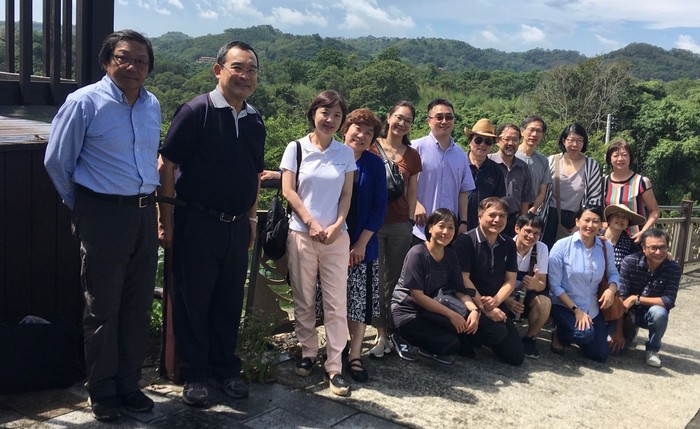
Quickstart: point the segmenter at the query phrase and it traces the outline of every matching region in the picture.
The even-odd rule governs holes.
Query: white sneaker
[[[383,337],[379,337],[377,341],[375,346],[368,352],[371,358],[382,358],[386,354],[390,353],[392,349],[390,343],[388,339]]]
[[[661,361],[659,357],[659,355],[657,351],[652,351],[648,350],[647,352],[646,350],[646,364],[653,367],[657,367],[657,368],[661,366]]]

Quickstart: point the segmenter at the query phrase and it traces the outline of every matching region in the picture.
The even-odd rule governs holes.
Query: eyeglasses
[[[407,125],[412,125],[413,121],[413,120],[402,115],[398,114],[393,114],[392,116],[395,118],[397,122],[402,122]]]
[[[439,122],[445,121],[449,122],[454,120],[456,116],[449,114],[445,115],[441,114],[438,114],[434,116],[428,116],[429,119],[433,119]]]
[[[651,245],[649,246],[644,246],[644,247],[652,252],[652,253],[656,253],[657,251],[661,251],[662,253],[666,253],[668,250],[668,246],[659,246]]]
[[[515,143],[515,144],[519,143],[519,138],[513,137],[499,137],[500,140],[505,142],[508,143]]]
[[[485,144],[489,146],[493,145],[494,144],[494,140],[492,138],[488,137],[487,137],[478,136],[474,137],[473,142],[478,145]]]
[[[119,55],[112,55],[116,62],[118,66],[122,67],[123,66],[127,66],[130,64],[136,67],[141,68],[147,67],[149,64],[148,62],[141,59],[136,59],[125,56]]]
[[[543,129],[542,128],[534,127],[529,127],[524,130],[527,131],[530,133],[543,133]]]
[[[573,144],[582,144],[584,143],[584,139],[582,138],[572,138],[568,137],[565,139],[566,143]]]
[[[230,73],[240,75],[246,75],[252,77],[257,77],[258,73],[259,73],[259,69],[255,67],[247,68],[247,69],[238,64],[234,64],[229,67],[222,65],[222,68],[227,69]]]

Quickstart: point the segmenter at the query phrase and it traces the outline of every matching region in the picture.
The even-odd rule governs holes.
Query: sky
[[[239,28],[267,24],[287,33],[305,35],[316,33],[324,37],[338,37],[381,36],[410,38],[429,37],[460,40],[479,48],[494,48],[505,52],[524,51],[535,48],[576,50],[589,57],[606,53],[636,42],[648,43],[665,49],[680,48],[700,54],[700,0],[437,0],[437,4],[430,0],[335,0],[331,2],[295,0],[115,0],[115,29],[132,28],[154,38],[172,30],[192,36],[221,33],[228,28]],[[35,0],[35,16],[40,16],[40,0]],[[4,6],[0,12],[0,20],[4,19]]]

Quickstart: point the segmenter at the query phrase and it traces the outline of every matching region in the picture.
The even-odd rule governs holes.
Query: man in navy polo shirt
[[[160,207],[159,238],[163,247],[173,246],[174,268],[173,324],[185,385],[181,399],[188,405],[203,406],[208,402],[208,379],[212,377],[220,381],[226,394],[235,398],[248,397],[248,387],[240,377],[241,363],[236,350],[248,261],[248,249],[256,237],[258,195],[263,164],[264,146],[266,131],[261,115],[246,100],[256,88],[259,65],[256,53],[246,42],[233,41],[219,49],[213,71],[218,81],[217,87],[209,93],[198,96],[177,109],[161,151],[159,196],[173,197],[186,203],[172,210],[167,206]],[[176,170],[180,173],[176,181]]]
[[[478,209],[478,226],[464,234],[458,236],[453,244],[453,250],[457,253],[465,286],[478,292],[473,299],[482,312],[477,333],[469,338],[473,345],[485,344],[493,350],[496,355],[509,364],[518,365],[522,363],[525,357],[523,345],[518,332],[512,320],[507,317],[507,309],[504,302],[514,290],[518,271],[516,246],[513,240],[501,234],[505,226],[508,215],[508,204],[504,199],[497,197],[489,197],[480,201]]]

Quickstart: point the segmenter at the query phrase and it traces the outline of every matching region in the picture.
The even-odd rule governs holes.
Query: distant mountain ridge
[[[318,35],[294,35],[280,31],[269,25],[262,25],[246,28],[226,29],[223,33],[192,37],[180,32],[170,32],[150,39],[158,54],[182,61],[192,61],[202,56],[214,56],[220,46],[233,39],[244,40],[254,46],[261,58],[273,61],[282,61],[287,58],[310,60],[324,47],[331,47],[347,55],[353,55],[362,60],[369,60],[388,48],[396,47],[402,59],[417,66],[431,66],[453,71],[468,68],[522,72],[537,70],[546,70],[562,64],[573,64],[588,58],[578,52],[570,50],[550,50],[538,48],[523,52],[506,52],[493,49],[480,49],[461,41],[436,38],[397,38],[368,36],[355,38],[325,38]],[[632,43],[625,47],[600,56],[605,60],[613,62],[624,61],[630,63],[632,76],[644,80],[656,80],[670,81],[684,78],[700,79],[700,55],[687,50],[675,49],[668,50],[644,43]],[[34,23],[35,31],[41,29],[41,24]],[[0,21],[0,26],[4,27],[4,21]]]

